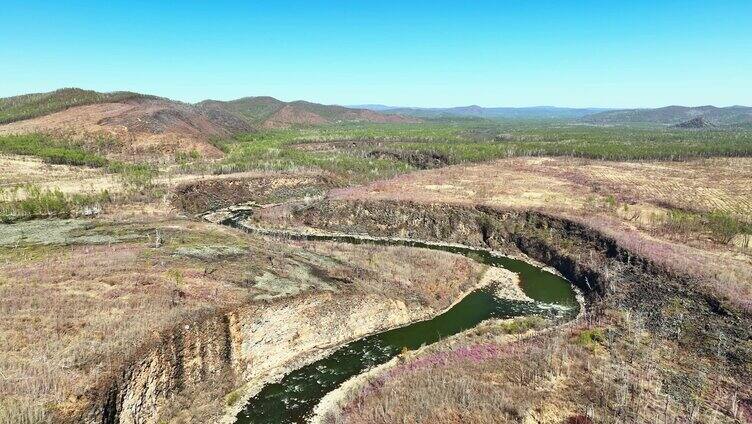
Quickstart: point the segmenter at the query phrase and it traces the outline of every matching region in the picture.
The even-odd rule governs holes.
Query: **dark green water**
[[[244,408],[237,416],[236,423],[304,423],[311,415],[314,408],[325,394],[333,390],[350,378],[391,359],[404,348],[414,349],[468,329],[489,318],[506,318],[534,314],[564,319],[576,316],[579,306],[569,282],[555,275],[521,261],[492,255],[487,251],[456,247],[431,245],[410,241],[394,241],[366,240],[345,236],[305,236],[310,240],[326,240],[359,244],[399,245],[447,251],[464,255],[484,264],[505,268],[519,274],[523,290],[536,303],[511,301],[495,298],[492,288],[480,289],[472,292],[446,312],[432,319],[376,334],[354,341],[338,349],[327,357],[292,372],[277,383],[265,386],[260,393],[250,399]]]

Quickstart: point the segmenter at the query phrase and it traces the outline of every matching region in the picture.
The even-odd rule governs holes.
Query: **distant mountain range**
[[[363,105],[351,106],[375,111],[388,114],[396,114],[404,116],[411,116],[421,118],[457,118],[516,119],[577,119],[588,115],[611,110],[604,108],[571,108],[547,106],[525,107],[483,107],[476,105],[457,107],[439,108],[396,107],[377,104],[367,104]]]
[[[366,108],[355,108],[332,105],[326,105],[304,101],[284,102],[269,96],[261,96],[257,97],[247,97],[235,100],[227,101],[206,100],[195,104],[197,108],[205,113],[219,112],[234,115],[254,127],[269,128],[276,128],[294,125],[313,125],[346,122],[363,122],[384,123],[393,122],[414,123],[420,120],[413,117],[408,117],[397,114],[383,114]]]
[[[483,107],[475,105],[460,107],[438,108],[396,107],[378,104],[366,104],[353,107],[372,110],[384,114],[396,114],[426,119],[447,118],[523,119],[559,119],[597,125],[651,124],[673,126],[685,128],[679,124],[701,117],[706,124],[702,127],[752,126],[752,107],[738,106],[725,107],[705,106],[694,107],[676,106],[648,109],[571,108],[546,106],[516,108],[512,107]],[[695,124],[688,128],[696,128]]]
[[[677,125],[698,118],[713,126],[743,126],[752,125],[752,107],[738,106],[725,107],[705,106],[692,107],[678,106],[670,106],[656,109],[630,109],[606,111],[582,117],[583,122],[594,124],[637,124],[641,123],[671,125]]]

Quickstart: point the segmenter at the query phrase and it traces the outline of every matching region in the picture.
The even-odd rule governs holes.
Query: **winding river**
[[[494,255],[484,250],[403,240],[366,239],[350,236],[307,236],[297,237],[312,240],[323,240],[358,244],[365,243],[385,245],[397,245],[441,250],[464,255],[487,265],[505,268],[519,274],[522,290],[536,302],[523,302],[501,299],[495,296],[492,287],[481,288],[470,293],[444,313],[434,318],[361,338],[343,346],[324,358],[287,374],[280,382],[267,385],[255,396],[251,398],[236,419],[236,424],[261,423],[305,423],[322,397],[352,377],[389,360],[405,348],[414,349],[471,328],[483,321],[492,318],[506,318],[528,315],[542,315],[558,319],[570,319],[578,314],[579,308],[575,293],[568,281],[556,275],[522,261]]]

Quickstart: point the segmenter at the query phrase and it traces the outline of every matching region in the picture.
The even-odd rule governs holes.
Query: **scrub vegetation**
[[[254,237],[221,226],[189,221],[164,212],[158,216],[112,217],[107,220],[38,220],[0,226],[0,338],[8,343],[0,344],[0,424],[56,422],[77,407],[81,395],[95,391],[146,344],[158,342],[162,334],[170,334],[174,326],[243,306],[256,308],[259,319],[274,299],[295,298],[304,303],[307,296],[338,297],[328,314],[343,314],[356,299],[371,299],[376,306],[402,298],[411,305],[429,305],[441,311],[461,293],[476,284],[486,267],[458,255],[401,247],[336,245],[332,243],[275,241]],[[172,411],[188,417],[182,422],[214,422],[227,394],[238,384],[230,373],[218,375],[201,388],[212,408]],[[289,325],[283,308],[276,320],[282,327]]]
[[[184,165],[184,172],[198,171],[224,173],[252,170],[281,170],[316,169],[356,177],[358,181],[378,179],[424,166],[414,157],[437,157],[439,165],[468,162],[480,162],[498,158],[525,156],[560,156],[615,160],[677,160],[712,157],[738,157],[752,155],[752,133],[731,130],[695,131],[660,128],[621,128],[545,123],[537,125],[528,121],[493,122],[472,120],[415,124],[356,124],[271,130],[238,136],[216,143],[227,155],[222,161],[203,164],[199,161]]]
[[[615,313],[588,325],[583,325],[544,337],[530,337],[516,342],[470,331],[451,348],[445,344],[413,357],[409,356],[396,366],[374,378],[339,410],[328,415],[324,422],[350,424],[412,422],[448,423],[453,422],[494,423],[544,422],[548,423],[701,422],[729,423],[743,422],[752,415],[746,400],[728,387],[728,383],[709,369],[705,359],[684,356],[676,343],[652,339],[641,318],[625,313]],[[675,369],[675,363],[683,363],[682,369]]]
[[[67,194],[57,190],[41,189],[34,185],[28,185],[23,188],[24,197],[18,198],[18,188],[12,189],[5,194],[5,190],[0,189],[0,199],[7,199],[0,202],[0,223],[8,223],[21,220],[44,218],[67,218],[79,215],[92,215],[98,213],[104,205],[113,201],[108,191],[104,190],[96,194]]]
[[[387,178],[417,169],[434,168],[453,164],[482,162],[494,159],[523,156],[552,156],[575,157],[609,160],[666,160],[677,161],[696,158],[725,157],[742,157],[752,155],[752,133],[732,130],[704,131],[686,131],[662,128],[610,128],[544,123],[538,125],[525,121],[495,122],[471,120],[414,124],[349,124],[264,130],[213,142],[215,146],[225,153],[225,157],[217,161],[205,161],[198,157],[180,160],[180,172],[226,174],[248,171],[324,171],[337,178],[342,186]]]
[[[692,234],[701,233],[708,234],[712,240],[722,244],[728,244],[739,234],[744,235],[743,241],[744,243],[743,247],[749,247],[749,238],[752,233],[752,224],[745,220],[740,219],[725,211],[719,210],[708,213],[701,213],[691,212],[675,209],[671,209],[665,214],[657,218],[660,224],[667,230],[676,234]]]
[[[237,138],[231,147],[227,156],[220,164],[212,166],[212,171],[219,173],[238,172],[251,170],[296,171],[313,169],[325,171],[349,179],[354,182],[386,178],[412,169],[411,165],[394,160],[366,158],[355,155],[348,152],[310,152],[294,148],[290,144],[295,138],[288,138],[290,134],[277,134],[273,132],[268,134],[258,135],[248,135]]]
[[[643,130],[627,129],[619,130],[599,128],[560,128],[547,131],[535,130],[521,131],[509,141],[490,141],[455,143],[441,141],[424,143],[398,143],[398,147],[404,149],[429,150],[443,153],[462,162],[477,162],[493,158],[523,156],[561,156],[578,157],[608,160],[680,160],[692,158],[723,156],[748,156],[752,154],[752,137],[749,133],[721,131],[707,134],[660,130]]]
[[[182,173],[203,173],[226,174],[255,170],[278,171],[318,170],[332,173],[351,183],[381,179],[416,169],[468,162],[479,162],[500,158],[523,156],[557,156],[589,158],[607,160],[679,160],[714,157],[742,157],[752,155],[752,132],[731,130],[694,131],[668,128],[618,127],[599,127],[562,123],[519,121],[454,120],[430,122],[418,124],[348,124],[298,127],[285,129],[270,129],[212,141],[213,146],[226,154],[220,160],[206,160],[196,152],[176,154],[175,159]],[[37,134],[0,137],[0,152],[36,156],[50,163],[106,167],[115,172],[128,169],[122,161],[113,163],[100,154],[101,149]]]
[[[131,162],[109,159],[96,151],[102,149],[95,149],[82,143],[77,143],[62,137],[56,137],[40,134],[29,134],[25,135],[12,135],[0,136],[0,154],[37,157],[47,164],[58,165],[80,166],[96,168],[102,168],[105,172],[115,175],[127,192],[145,192],[154,188],[154,180],[159,173],[158,167],[146,162]],[[60,198],[63,193],[57,193],[52,189],[45,192],[47,197],[51,196]],[[22,187],[15,187],[8,190],[15,191]],[[22,191],[31,193],[26,186]],[[98,140],[105,143],[107,140]],[[100,148],[102,143],[97,143]],[[0,195],[0,199],[4,196]]]
[[[59,164],[83,166],[100,167],[106,166],[109,162],[106,158],[69,143],[52,137],[39,134],[31,134],[27,135],[16,135],[0,136],[0,153],[39,157],[46,162],[52,164]]]

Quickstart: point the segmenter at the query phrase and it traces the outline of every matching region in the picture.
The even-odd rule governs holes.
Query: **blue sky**
[[[752,0],[695,1],[415,1],[161,1],[27,1],[3,0],[0,6],[0,97],[72,86],[104,91],[131,90],[193,102],[208,98],[229,99],[251,95],[270,95],[286,100],[302,99],[337,104],[381,103],[390,105],[443,106],[477,104],[485,106],[531,106],[535,105],[625,107],[652,107],[673,104],[752,105]]]

